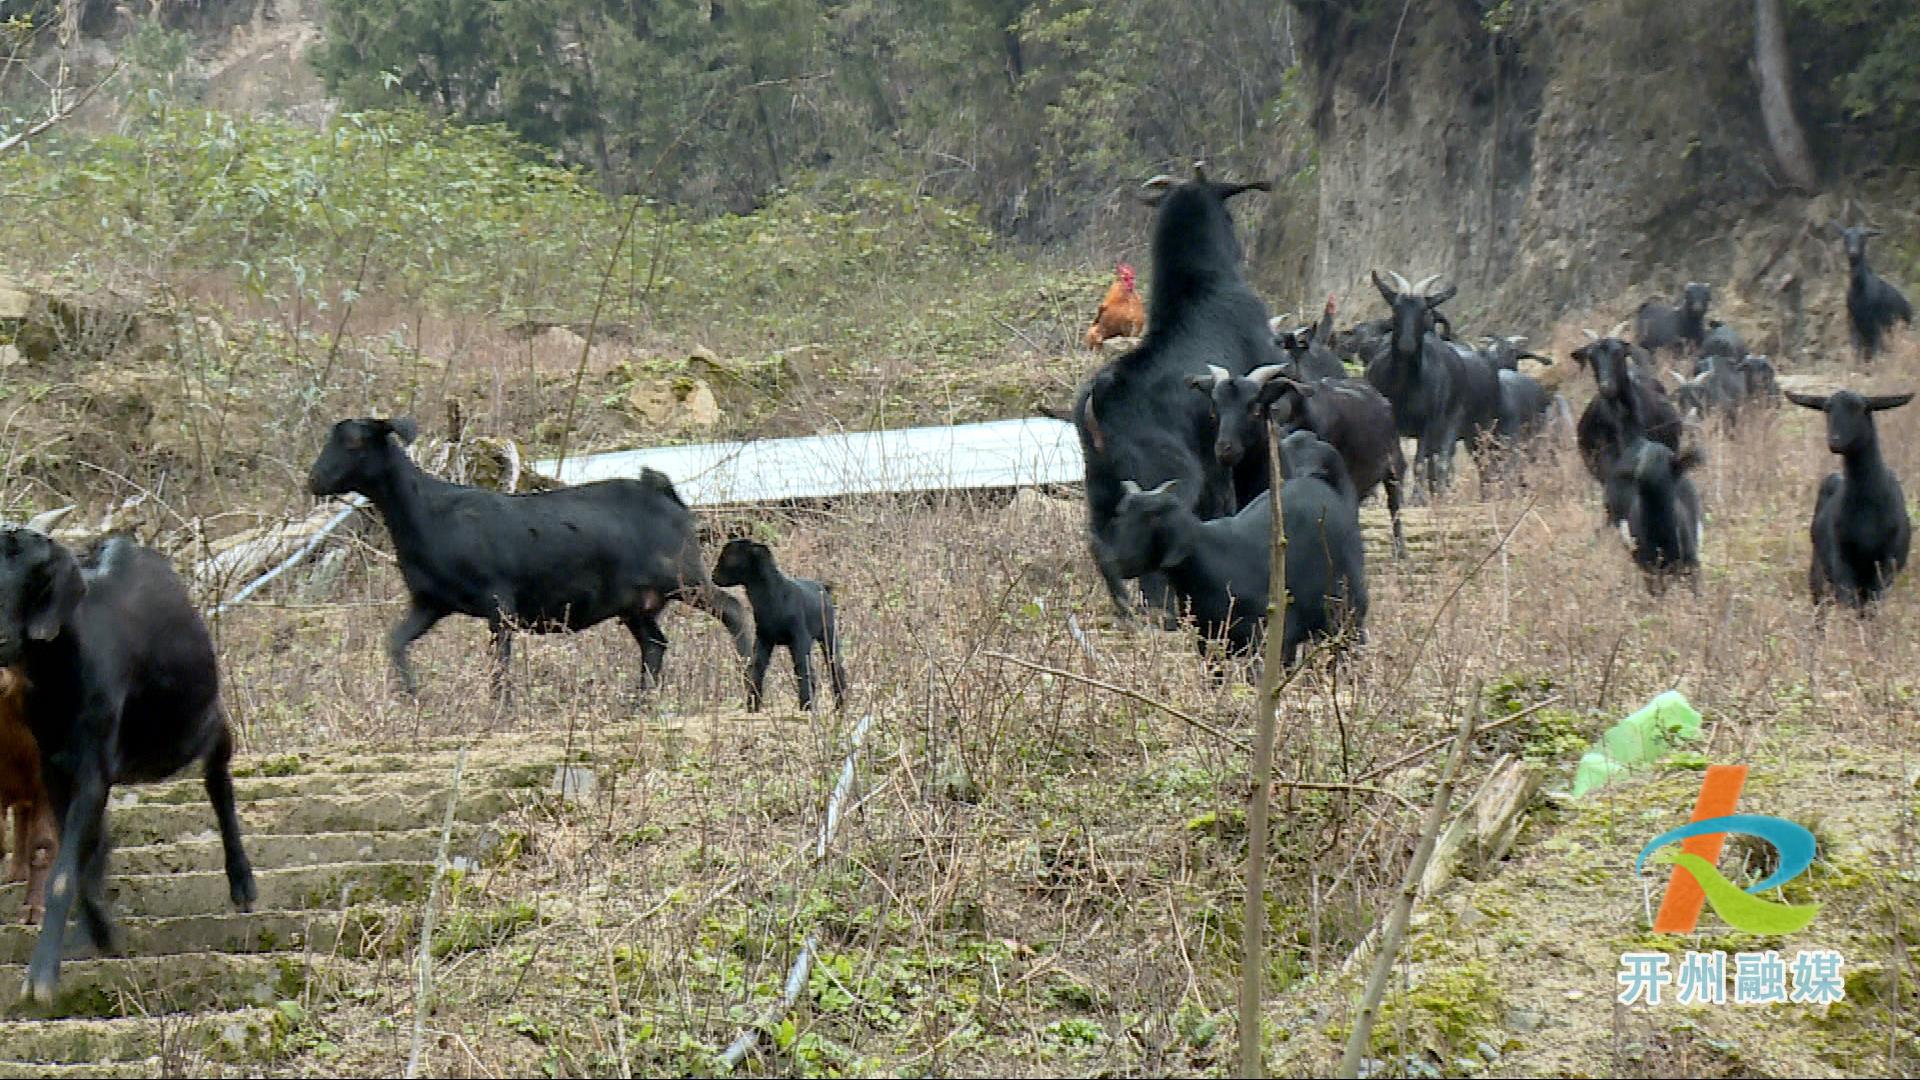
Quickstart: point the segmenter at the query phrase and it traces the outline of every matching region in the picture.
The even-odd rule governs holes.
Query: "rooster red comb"
[[[1130,290],[1134,288],[1135,282],[1135,270],[1128,264],[1124,262],[1117,265],[1117,275],[1124,287]]]

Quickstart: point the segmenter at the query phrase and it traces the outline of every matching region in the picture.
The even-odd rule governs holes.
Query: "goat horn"
[[[1205,172],[1206,162],[1200,159],[1195,159],[1192,164],[1193,178],[1197,183],[1207,183],[1207,177]]]
[[[1231,380],[1232,376],[1228,370],[1222,367],[1211,364],[1207,364],[1208,369],[1214,379],[1219,382],[1226,382]]]
[[[1121,479],[1121,486],[1123,493],[1129,495],[1137,495],[1143,493],[1140,487],[1133,479]]]
[[[1433,283],[1439,280],[1442,275],[1437,273],[1428,276],[1412,287],[1412,293],[1424,297],[1428,294]]]
[[[1395,284],[1397,290],[1400,294],[1405,295],[1411,294],[1417,291],[1410,285],[1405,278],[1395,271],[1389,270],[1388,272]]]
[[[1601,335],[1589,328],[1583,328],[1581,332],[1586,336],[1589,341],[1596,342],[1601,339]]]
[[[1148,495],[1159,495],[1168,494],[1174,487],[1177,482],[1177,479],[1169,479],[1156,487],[1145,492]]]
[[[1275,378],[1281,376],[1286,369],[1284,365],[1264,365],[1251,370],[1246,377],[1257,385],[1263,385]]]

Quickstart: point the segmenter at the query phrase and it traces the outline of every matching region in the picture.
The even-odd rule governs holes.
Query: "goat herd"
[[[1572,415],[1565,401],[1517,369],[1521,339],[1495,337],[1479,349],[1457,344],[1441,308],[1456,290],[1373,274],[1389,316],[1335,332],[1329,308],[1317,327],[1285,330],[1244,282],[1227,200],[1266,185],[1213,182],[1196,166],[1191,181],[1154,178],[1153,288],[1144,337],[1085,381],[1071,409],[1084,451],[1092,553],[1116,604],[1131,618],[1130,580],[1162,617],[1190,611],[1204,635],[1251,654],[1261,635],[1267,605],[1274,456],[1286,537],[1284,655],[1291,664],[1307,640],[1362,632],[1368,600],[1357,501],[1378,487],[1386,493],[1397,557],[1406,555],[1398,508],[1407,471],[1400,438],[1416,439],[1418,470],[1430,493],[1446,486],[1458,443],[1484,444],[1507,456]],[[245,911],[259,895],[240,835],[229,765],[232,749],[211,635],[165,556],[118,537],[79,555],[35,530],[0,528],[0,809],[14,813],[12,878],[28,880],[26,921],[45,920],[27,971],[27,992],[51,1000],[76,900],[84,936],[103,953],[116,947],[106,902],[106,804],[112,784],[162,779],[200,762],[220,827],[232,902]],[[347,419],[335,425],[308,478],[314,496],[364,494],[384,517],[411,603],[388,637],[388,657],[404,689],[415,690],[408,646],[450,613],[487,619],[492,637],[494,691],[504,697],[513,630],[579,630],[618,618],[641,647],[643,684],[658,680],[667,642],[658,620],[668,601],[682,601],[722,621],[748,665],[748,708],[759,707],[765,672],[777,647],[790,651],[802,707],[813,704],[812,648],[822,647],[837,705],[848,693],[829,588],[782,574],[764,544],[732,539],[708,574],[691,513],[661,473],[516,497],[442,481],[423,472],[403,449],[416,435],[411,420]],[[1601,489],[1609,524],[1620,523],[1653,582],[1697,570],[1701,504],[1687,474],[1700,458],[1680,445],[1681,407],[1727,413],[1777,394],[1767,360],[1747,355],[1736,331],[1706,320],[1710,290],[1690,284],[1679,307],[1643,305],[1634,343],[1599,336],[1572,355],[1593,370],[1599,392],[1576,424],[1577,445]],[[1864,608],[1906,562],[1910,528],[1898,482],[1879,455],[1872,413],[1910,400],[1845,392],[1789,399],[1826,412],[1829,444],[1845,465],[1820,486],[1813,524],[1812,593]],[[1905,298],[1865,266],[1866,229],[1844,232],[1854,278],[1848,296],[1857,347],[1870,355],[1893,319],[1912,320]],[[1695,378],[1670,397],[1652,368],[1652,350],[1675,345],[1698,354]],[[753,616],[751,632],[742,605],[721,586],[744,586]],[[1343,356],[1364,363],[1365,379],[1347,378]]]
[[[1143,196],[1156,206],[1150,305],[1138,345],[1101,367],[1082,385],[1071,412],[1085,453],[1091,550],[1124,618],[1143,607],[1167,619],[1189,611],[1203,636],[1246,655],[1260,638],[1268,606],[1271,515],[1268,432],[1278,432],[1287,604],[1281,654],[1289,664],[1312,637],[1363,634],[1368,599],[1356,501],[1379,486],[1385,494],[1397,557],[1406,555],[1400,516],[1403,437],[1416,440],[1415,466],[1429,494],[1446,488],[1460,444],[1479,451],[1482,470],[1496,470],[1544,432],[1571,424],[1582,459],[1601,490],[1607,525],[1618,526],[1655,592],[1677,575],[1697,584],[1703,510],[1689,473],[1701,460],[1698,449],[1681,446],[1684,412],[1736,420],[1743,408],[1781,396],[1768,358],[1748,354],[1737,329],[1707,318],[1711,286],[1691,282],[1677,307],[1649,300],[1634,317],[1636,342],[1596,335],[1571,355],[1593,372],[1598,392],[1575,423],[1566,401],[1517,368],[1519,359],[1551,360],[1522,350],[1522,337],[1491,337],[1477,349],[1456,341],[1442,307],[1458,289],[1376,272],[1371,277],[1388,309],[1386,317],[1336,331],[1331,301],[1317,326],[1286,329],[1245,284],[1227,200],[1265,185],[1212,182],[1197,165],[1190,181],[1156,176]],[[1913,395],[1869,396],[1843,391],[1825,396],[1787,393],[1794,403],[1826,412],[1829,447],[1845,465],[1821,484],[1813,519],[1812,595],[1863,609],[1882,594],[1909,554],[1910,525],[1899,483],[1879,453],[1872,412],[1904,405]],[[1912,322],[1908,301],[1866,264],[1867,228],[1841,230],[1850,265],[1848,305],[1856,349],[1870,358],[1894,321]],[[1653,357],[1664,349],[1695,357],[1693,376],[1670,394],[1658,376]],[[1348,358],[1364,366],[1364,378],[1346,378]]]

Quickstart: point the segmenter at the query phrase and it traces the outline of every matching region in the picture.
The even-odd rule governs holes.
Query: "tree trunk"
[[[1769,141],[1779,165],[1791,185],[1807,190],[1817,188],[1817,175],[1804,133],[1792,105],[1792,68],[1787,46],[1781,0],[1755,0],[1754,74],[1759,85],[1761,110]]]

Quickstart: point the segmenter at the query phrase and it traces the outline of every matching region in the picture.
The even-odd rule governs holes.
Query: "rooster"
[[[1115,280],[1110,286],[1085,337],[1086,346],[1091,350],[1100,350],[1107,339],[1119,337],[1138,337],[1145,331],[1145,308],[1135,289],[1135,272],[1129,264],[1122,263],[1117,266]]]

